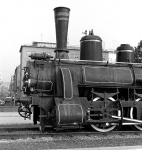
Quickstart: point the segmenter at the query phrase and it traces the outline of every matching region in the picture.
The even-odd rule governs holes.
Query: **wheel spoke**
[[[97,131],[102,132],[108,132],[114,130],[116,128],[116,124],[113,124],[113,125],[107,122],[105,123],[91,124],[91,127]],[[96,102],[94,101],[99,101],[102,99],[100,97],[96,97],[93,101]],[[115,99],[111,97],[107,99],[110,101],[115,101]],[[122,115],[121,114],[119,110],[118,111],[118,116]]]

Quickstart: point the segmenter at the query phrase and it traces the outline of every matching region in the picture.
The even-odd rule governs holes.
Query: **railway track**
[[[89,129],[90,130],[83,129],[85,128],[79,129],[62,129],[54,130],[49,127],[48,126],[44,132],[39,131],[39,127],[37,126],[20,125],[12,126],[8,125],[10,126],[0,126],[0,140],[3,139],[24,139],[29,138],[34,139],[44,137],[58,137],[60,136],[65,137],[84,136],[101,136],[105,137],[114,136],[125,136],[129,135],[134,136],[138,136],[142,135],[142,131],[132,131],[131,128],[126,131],[123,130],[123,129],[119,131],[105,132],[106,133],[98,132],[94,132],[96,131]]]

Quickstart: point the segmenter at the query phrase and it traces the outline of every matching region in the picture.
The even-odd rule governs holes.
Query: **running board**
[[[123,117],[123,120],[130,121],[133,123],[122,123],[122,125],[129,125],[142,124],[142,121],[140,120],[134,119]],[[121,117],[112,115],[112,118],[119,119],[121,119]]]

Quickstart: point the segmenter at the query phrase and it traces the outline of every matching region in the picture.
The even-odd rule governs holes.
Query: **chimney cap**
[[[56,11],[55,10],[57,11],[62,10],[66,10],[70,11],[71,10],[67,7],[61,7],[63,6],[59,7],[56,7],[52,10]]]

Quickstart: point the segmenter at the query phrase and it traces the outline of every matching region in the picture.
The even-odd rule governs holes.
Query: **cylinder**
[[[102,39],[98,36],[92,35],[89,35],[82,37],[80,41],[80,60],[89,60],[98,61],[102,61]]]
[[[70,9],[65,7],[56,7],[54,10],[55,17],[55,21],[56,37],[56,51],[55,49],[56,56],[54,57],[61,59],[59,58],[66,59],[68,57],[67,42],[68,26],[69,19],[69,15]]]
[[[117,48],[116,53],[116,62],[128,62],[133,63],[134,61],[134,48],[128,44],[122,44]]]

